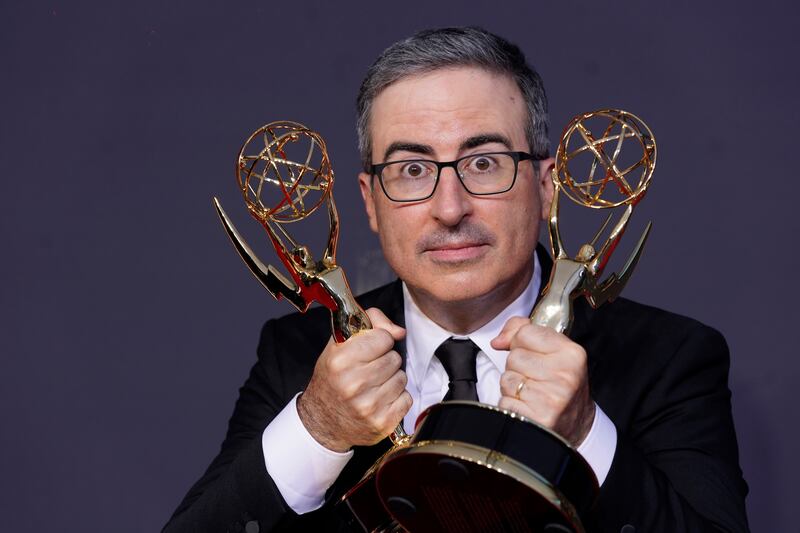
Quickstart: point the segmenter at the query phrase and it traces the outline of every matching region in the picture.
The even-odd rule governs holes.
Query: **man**
[[[728,351],[720,334],[696,322],[620,299],[593,312],[583,300],[576,302],[572,338],[531,324],[527,317],[547,279],[551,261],[537,244],[539,221],[546,218],[553,195],[548,154],[546,102],[541,81],[517,47],[481,29],[455,28],[422,32],[387,49],[368,72],[358,99],[358,130],[364,168],[358,179],[371,227],[379,236],[386,259],[402,280],[360,297],[375,327],[338,345],[333,343],[324,309],[267,322],[262,332],[258,360],[242,389],[221,452],[183,501],[164,531],[344,531],[333,505],[387,447],[385,438],[401,420],[410,432],[418,414],[456,388],[445,346],[462,343],[476,346],[472,392],[480,401],[515,411],[562,435],[586,458],[601,485],[600,497],[586,524],[589,531],[747,531],[744,503],[746,487],[741,475],[727,385]]]

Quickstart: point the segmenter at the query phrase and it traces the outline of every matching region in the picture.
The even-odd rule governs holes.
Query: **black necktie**
[[[478,401],[478,397],[476,384],[477,380],[476,367],[476,356],[480,349],[470,339],[455,339],[451,337],[441,344],[434,353],[441,362],[449,377],[449,389],[443,401],[454,400],[467,400]]]

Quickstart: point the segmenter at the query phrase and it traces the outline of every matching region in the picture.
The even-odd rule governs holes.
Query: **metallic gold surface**
[[[302,220],[315,211],[329,194],[333,185],[334,175],[328,156],[325,143],[319,134],[296,122],[278,121],[266,125],[254,131],[243,144],[237,158],[236,173],[240,188],[248,208],[257,219],[263,222],[270,220],[277,223],[286,223]]]
[[[298,123],[282,121],[268,124],[258,129],[248,137],[238,154],[235,171],[238,183],[249,212],[265,228],[279,258],[289,272],[288,277],[272,266],[262,262],[239,233],[216,197],[214,204],[224,228],[235,248],[252,273],[276,299],[284,298],[303,313],[314,300],[330,310],[334,340],[341,342],[362,330],[372,328],[368,316],[355,300],[343,270],[336,264],[336,252],[339,235],[339,218],[332,192],[334,176],[324,141],[319,134]],[[315,260],[309,248],[296,242],[283,225],[305,219],[325,203],[328,214],[328,240],[321,259]],[[393,443],[407,436],[399,424],[392,436]]]
[[[656,164],[656,145],[654,137],[648,126],[637,116],[625,111],[616,109],[602,109],[575,116],[564,130],[556,154],[555,181],[560,184],[565,195],[580,205],[595,208],[606,208],[634,204],[640,200],[648,188]],[[626,141],[629,147],[623,151]],[[634,184],[631,178],[638,179]]]
[[[477,484],[470,475],[458,480],[450,479],[454,491],[458,492],[465,489],[474,495],[479,494],[491,497],[498,488],[497,484],[510,488],[514,482],[522,484],[531,492],[525,497],[528,504],[545,501],[570,524],[571,531],[578,533],[585,531],[574,505],[564,494],[560,488],[529,466],[506,454],[479,444],[462,440],[419,438],[425,431],[417,431],[407,446],[392,448],[382,457],[377,469],[377,488],[382,501],[386,504],[392,496],[403,495],[417,503],[415,496],[394,482],[398,471],[417,472],[415,485],[428,486],[432,470],[430,462],[437,463],[443,458],[450,458],[469,465],[468,469],[474,473],[484,469],[495,473],[481,472],[484,481],[491,479],[491,485]],[[592,469],[583,457],[571,448],[566,440],[558,434],[515,412],[491,405],[470,401],[450,401],[428,407],[420,416],[417,429],[428,422],[428,414],[434,410],[442,410],[458,406],[464,406],[529,424],[564,448],[572,450],[568,454],[586,473],[592,491],[596,494],[599,489]],[[397,524],[405,525],[406,530],[416,533],[418,529],[401,516],[391,513]],[[540,531],[530,524],[512,530],[517,531]],[[472,523],[465,531],[482,531],[481,527]],[[436,530],[433,526],[421,529],[425,533]],[[436,513],[437,521],[442,516]],[[459,529],[448,527],[448,531]],[[378,533],[387,533],[384,529]]]
[[[495,471],[508,477],[526,486],[546,500],[572,522],[575,533],[583,533],[583,527],[577,513],[572,505],[559,490],[536,472],[523,464],[505,455],[483,447],[461,442],[431,440],[418,443],[396,450],[392,455],[392,459],[400,459],[418,454],[453,458]]]
[[[224,227],[236,249],[256,277],[276,299],[285,298],[301,311],[306,311],[314,300],[331,310],[333,332],[337,342],[341,342],[361,330],[372,327],[368,317],[355,301],[342,269],[335,263],[339,232],[339,220],[332,194],[334,176],[323,139],[317,134],[297,122],[272,122],[256,130],[244,143],[237,158],[236,176],[250,214],[264,226],[281,261],[290,273],[289,279],[276,269],[261,262],[240,235],[216,198],[214,203]],[[329,227],[327,245],[320,260],[315,260],[308,247],[298,244],[282,225],[306,218],[324,203],[327,207]],[[296,153],[301,159],[297,161],[289,158]],[[272,203],[266,199],[273,195]]]
[[[521,393],[525,386],[525,380],[524,377],[517,386],[515,392],[515,398],[519,400],[520,398]]]
[[[572,324],[572,300],[583,294],[594,308],[617,297],[628,281],[641,255],[652,226],[649,222],[619,274],[613,273],[601,282],[602,273],[626,228],[634,208],[647,192],[655,166],[656,146],[653,134],[644,122],[636,116],[621,110],[605,109],[576,116],[565,129],[558,147],[552,177],[555,189],[548,224],[552,252],[554,263],[550,279],[539,302],[531,314],[531,322],[566,333]],[[562,193],[580,205],[592,208],[612,208],[625,205],[622,215],[598,251],[594,246],[611,219],[610,215],[592,240],[582,246],[574,258],[570,258],[564,248],[559,229],[559,200]],[[631,140],[637,150],[633,158],[622,166],[623,147],[626,140]],[[599,124],[601,133],[597,134],[589,128]],[[638,175],[638,182],[634,184],[627,178]],[[605,145],[613,146],[610,156]],[[584,141],[575,146],[575,138]],[[583,166],[578,164],[578,158],[583,158]]]

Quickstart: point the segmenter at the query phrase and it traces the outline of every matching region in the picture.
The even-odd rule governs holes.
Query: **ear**
[[[554,193],[553,174],[555,163],[555,159],[551,157],[539,162],[538,182],[538,188],[541,205],[541,213],[540,215],[542,220],[548,220],[550,213],[550,209]]]
[[[364,202],[366,213],[368,217],[370,227],[373,232],[378,233],[378,228],[375,208],[374,191],[372,186],[373,180],[373,176],[362,171],[358,176],[361,194]]]

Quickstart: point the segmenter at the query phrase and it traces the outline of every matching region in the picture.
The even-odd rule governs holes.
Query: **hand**
[[[528,318],[514,317],[507,322],[501,332],[490,344],[496,349],[509,350],[505,371],[500,378],[501,392],[500,407],[520,414],[559,434],[575,447],[581,444],[590,430],[595,414],[595,404],[590,395],[586,351],[564,335],[549,328],[533,325]]]
[[[330,340],[318,360],[308,386],[298,399],[297,406],[299,416],[309,433],[321,444],[332,451],[345,452],[355,445],[372,445],[386,437],[403,418],[412,405],[412,398],[406,390],[407,376],[401,368],[402,358],[393,348],[394,342],[405,337],[405,330],[391,322],[380,310],[373,308],[366,310],[374,329],[361,331],[339,345]]]

